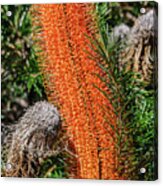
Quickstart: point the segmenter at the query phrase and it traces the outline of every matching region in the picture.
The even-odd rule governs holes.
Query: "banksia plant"
[[[19,6],[13,5],[2,5],[2,93],[3,97],[2,112],[2,176],[27,177],[76,178],[100,179],[157,180],[157,69],[157,4],[153,2],[113,3],[75,4],[61,4],[23,5]],[[17,122],[15,122],[24,111],[22,111],[29,105],[33,104]],[[141,14],[141,7],[147,12]],[[48,101],[37,101],[37,100],[48,99]]]
[[[116,127],[116,115],[113,111],[113,107],[112,105],[105,95],[99,93],[98,88],[109,93],[108,87],[95,74],[103,75],[105,72],[100,69],[97,63],[93,58],[101,60],[90,40],[98,36],[96,21],[93,11],[95,10],[94,4],[77,4],[73,4],[35,5],[32,7],[33,25],[37,27],[37,31],[34,36],[38,47],[41,51],[38,52],[40,59],[39,65],[44,77],[44,84],[49,101],[59,107],[63,122],[63,126],[70,140],[73,144],[77,159],[77,164],[70,171],[72,177],[80,178],[109,179],[124,179],[118,175],[117,167],[118,168],[117,150],[116,146],[117,140],[117,136],[115,131]],[[107,113],[107,118],[103,116]],[[108,124],[108,119],[111,125]]]

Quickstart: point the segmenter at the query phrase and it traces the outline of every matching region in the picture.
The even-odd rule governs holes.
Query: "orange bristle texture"
[[[112,106],[106,98],[101,94],[97,88],[93,86],[94,84],[104,90],[108,90],[98,77],[93,74],[103,74],[95,61],[90,59],[85,51],[89,51],[92,55],[96,56],[87,44],[91,45],[90,41],[86,36],[92,37],[96,36],[96,32],[93,14],[91,14],[94,9],[94,4],[74,4],[49,4],[33,5],[33,22],[35,26],[41,26],[41,30],[36,35],[38,46],[43,50],[39,54],[41,62],[39,64],[44,77],[44,83],[49,101],[54,104],[58,104],[63,120],[63,126],[66,130],[68,136],[73,143],[79,164],[77,164],[75,178],[113,179],[119,179],[116,168],[117,164],[116,147],[115,149],[116,136],[112,129],[105,120],[104,116],[107,110],[109,121],[110,119],[112,125],[116,126],[116,118],[112,110]]]

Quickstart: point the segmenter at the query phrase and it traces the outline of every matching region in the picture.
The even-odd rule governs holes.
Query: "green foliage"
[[[57,155],[59,156],[50,158],[43,163],[41,169],[39,177],[56,178],[68,178],[68,175],[66,171],[65,172],[65,167],[67,167],[66,161],[66,157],[63,156],[65,155]]]
[[[30,15],[29,10],[30,6],[26,5],[17,6],[13,5],[3,5],[1,8],[2,21],[1,22],[1,36],[2,50],[1,48],[2,67],[1,65],[2,72],[1,76],[2,80],[2,93],[1,91],[2,97],[2,121],[7,122],[12,122],[18,119],[18,118],[22,113],[23,108],[31,104],[35,101],[45,98],[44,90],[42,80],[42,75],[40,74],[37,62],[37,58],[33,44],[32,35],[32,24]],[[11,12],[11,16],[8,16],[7,13],[9,11]]]
[[[120,43],[118,43],[111,38],[109,34],[110,32],[110,28],[113,28],[113,24],[107,25],[111,22],[107,19],[113,18],[115,13],[112,10],[114,4],[106,3],[101,3],[96,5],[96,10],[99,32],[100,37],[98,40],[94,39],[92,40],[90,39],[97,53],[101,57],[103,62],[96,62],[99,66],[104,72],[106,76],[101,76],[97,74],[101,81],[105,83],[110,92],[104,91],[95,85],[94,86],[113,104],[113,110],[117,117],[117,130],[106,116],[106,120],[111,128],[116,131],[117,137],[117,147],[118,161],[119,161],[117,169],[121,175],[127,178],[125,179],[152,180],[156,178],[157,165],[155,160],[157,155],[157,138],[156,134],[157,122],[155,118],[157,116],[155,111],[156,103],[156,98],[155,100],[156,93],[154,89],[148,87],[154,87],[152,86],[146,86],[145,82],[141,81],[141,74],[130,71],[128,71],[124,65],[123,69],[120,69],[118,59],[119,52],[119,47]],[[133,8],[129,10],[134,14],[136,14],[137,9],[132,3]],[[146,168],[146,173],[141,175],[140,170],[141,166],[142,167]],[[115,24],[120,23],[113,19]],[[122,8],[119,12],[124,11]],[[120,6],[119,2],[117,6]],[[142,6],[141,2],[139,6]]]
[[[100,15],[101,21],[100,25],[103,21],[107,21],[107,25],[110,32],[111,31],[113,27],[114,27],[121,24],[122,23],[124,23],[130,26],[134,25],[133,24],[133,22],[132,18],[136,18],[137,17],[141,14],[140,11],[141,8],[148,8],[146,9],[152,8],[155,6],[155,2],[151,1],[142,1],[138,2],[120,2],[98,3],[96,5],[97,14]],[[130,19],[129,17],[128,15],[130,15]],[[105,13],[105,17],[104,15]]]

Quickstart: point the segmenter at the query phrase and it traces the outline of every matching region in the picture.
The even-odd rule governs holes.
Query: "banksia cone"
[[[74,147],[78,158],[78,163],[76,169],[76,178],[115,179],[119,179],[116,169],[117,162],[115,145],[116,141],[116,135],[106,121],[104,116],[107,110],[109,120],[115,128],[116,126],[116,118],[112,111],[112,106],[109,102],[93,85],[97,86],[104,90],[108,90],[98,77],[94,75],[95,73],[102,74],[102,73],[95,61],[89,58],[87,53],[85,51],[89,52],[94,56],[90,40],[87,38],[96,36],[95,21],[92,12],[94,8],[94,4],[59,4],[47,5],[33,5],[33,24],[36,26],[41,26],[41,30],[36,34],[37,42],[42,51],[39,53],[40,59],[40,67],[44,77],[44,83],[49,101],[54,104],[58,104],[63,120],[63,125],[66,130],[70,140],[74,143]]]

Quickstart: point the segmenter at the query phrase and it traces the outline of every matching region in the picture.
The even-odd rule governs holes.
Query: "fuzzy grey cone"
[[[154,50],[155,45],[154,44],[157,39],[157,38],[154,37],[157,36],[157,16],[154,10],[150,10],[150,11],[143,15],[138,17],[139,18],[132,18],[133,21],[134,19],[134,26],[130,27],[124,24],[117,26],[113,29],[113,36],[117,41],[117,39],[122,41],[122,45],[119,46],[123,49],[121,49],[121,52],[119,56],[119,63],[120,69],[124,69],[124,66],[128,72],[129,71],[131,70],[137,73],[137,72],[141,74],[141,79],[147,82],[147,83],[151,82],[153,73],[153,64],[155,54],[154,53],[155,48]]]
[[[11,176],[32,177],[37,176],[39,171],[39,167],[44,159],[52,156],[56,156],[60,152],[62,147],[57,144],[59,133],[61,130],[61,125],[59,113],[55,107],[51,104],[45,101],[40,101],[33,106],[29,108],[26,112],[20,119],[17,124],[15,124],[8,126],[2,125],[2,160],[3,165],[12,165],[9,167],[3,167],[2,176]]]

